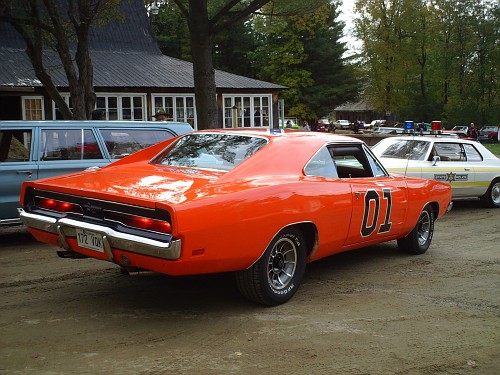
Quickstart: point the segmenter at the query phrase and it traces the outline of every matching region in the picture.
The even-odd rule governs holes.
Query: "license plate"
[[[78,246],[89,249],[94,250],[101,252],[104,252],[103,241],[102,235],[99,233],[87,230],[76,228],[76,233]]]

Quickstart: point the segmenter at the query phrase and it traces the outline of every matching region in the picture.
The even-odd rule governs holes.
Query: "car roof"
[[[219,128],[217,129],[209,129],[196,131],[192,134],[209,132],[240,135],[255,136],[263,136],[270,139],[276,139],[282,137],[300,139],[309,139],[309,142],[316,142],[320,143],[333,142],[364,143],[364,142],[356,138],[343,135],[338,135],[331,133],[308,131],[303,130],[287,129],[252,128],[227,128],[223,129]]]
[[[478,143],[472,140],[452,137],[454,138],[452,138],[445,135],[442,136],[438,135],[426,135],[422,136],[418,135],[414,136],[408,135],[407,136],[403,136],[391,137],[391,139],[416,140],[422,140],[430,142],[452,142],[457,143],[455,142],[463,143],[476,144]]]
[[[73,128],[89,127],[100,128],[142,128],[149,127],[185,130],[179,133],[183,133],[194,130],[188,123],[181,122],[163,121],[130,121],[87,120],[59,120],[33,121],[10,120],[8,121],[0,121],[0,128],[15,128],[38,127],[64,128],[68,129]]]

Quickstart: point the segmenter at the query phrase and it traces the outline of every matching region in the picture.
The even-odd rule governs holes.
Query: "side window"
[[[454,143],[435,143],[434,146],[433,155],[439,156],[441,161],[466,161],[465,153],[460,144]]]
[[[32,134],[31,130],[0,130],[0,162],[21,162],[30,160],[30,155]]]
[[[328,149],[324,147],[310,160],[304,169],[305,175],[332,178],[338,178],[337,169],[336,171],[335,165]]]
[[[336,145],[332,147],[333,157],[337,168],[338,176],[341,178],[356,178],[373,177],[373,173],[365,151],[362,144],[350,144],[346,145]]]
[[[42,132],[40,148],[40,160],[44,161],[61,160],[103,159],[103,157],[93,132],[89,129],[62,130],[60,129],[44,129]]]
[[[467,161],[482,161],[482,157],[481,156],[474,146],[469,144],[463,144],[465,151],[467,159]]]
[[[118,159],[173,137],[173,134],[166,130],[144,129],[99,129],[102,135],[111,158]]]

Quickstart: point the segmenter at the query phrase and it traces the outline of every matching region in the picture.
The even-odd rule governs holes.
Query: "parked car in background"
[[[444,133],[448,133],[457,134],[458,137],[463,139],[468,138],[469,138],[468,135],[469,126],[455,126],[450,130],[443,130]]]
[[[500,127],[496,126],[486,126],[482,128],[481,128],[479,132],[479,141],[482,142],[495,143],[499,141],[499,131]]]
[[[402,134],[404,133],[404,129],[400,127],[377,127],[372,131],[375,133],[394,134]]]
[[[0,211],[0,225],[20,224],[18,213],[20,193],[22,182],[84,170],[89,167],[101,167],[137,151],[173,137],[193,130],[189,124],[176,122],[140,122],[118,121],[0,121]]]
[[[64,248],[57,253],[64,258],[91,257],[115,263],[125,271],[145,269],[171,275],[185,275],[226,272],[234,272],[239,290],[248,299],[264,305],[279,305],[289,300],[299,288],[307,263],[341,252],[389,241],[396,240],[401,251],[411,254],[423,254],[431,244],[435,221],[450,208],[451,187],[443,182],[389,175],[363,141],[354,138],[316,132],[285,131],[278,129],[220,129],[190,133],[138,152],[101,169],[24,183],[21,199],[23,210],[20,217],[37,240]]]
[[[500,208],[500,160],[480,143],[470,140],[433,136],[414,137],[405,136],[385,138],[371,148],[372,150],[389,172],[448,182],[451,184],[453,199],[464,198],[480,198],[486,207]]]
[[[347,120],[338,120],[333,123],[333,127],[334,125],[336,129],[340,129],[345,130],[350,129],[350,122]]]
[[[372,129],[373,129],[377,127],[381,127],[385,126],[386,122],[386,120],[385,120],[377,119],[379,120],[374,120],[370,122],[371,123],[367,125],[367,128]]]
[[[321,132],[330,132],[332,129],[332,125],[331,125],[329,120],[325,118],[318,120],[315,127],[315,130]]]
[[[455,126],[450,130],[454,132],[459,132],[467,134],[466,133],[468,132],[469,126]]]

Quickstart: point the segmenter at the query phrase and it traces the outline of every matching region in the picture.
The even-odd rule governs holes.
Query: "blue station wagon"
[[[141,122],[119,121],[0,121],[0,225],[21,224],[18,216],[19,198],[22,183],[27,180],[32,180],[80,171],[90,167],[101,167],[139,150],[176,136],[193,130],[189,124],[177,122]]]

